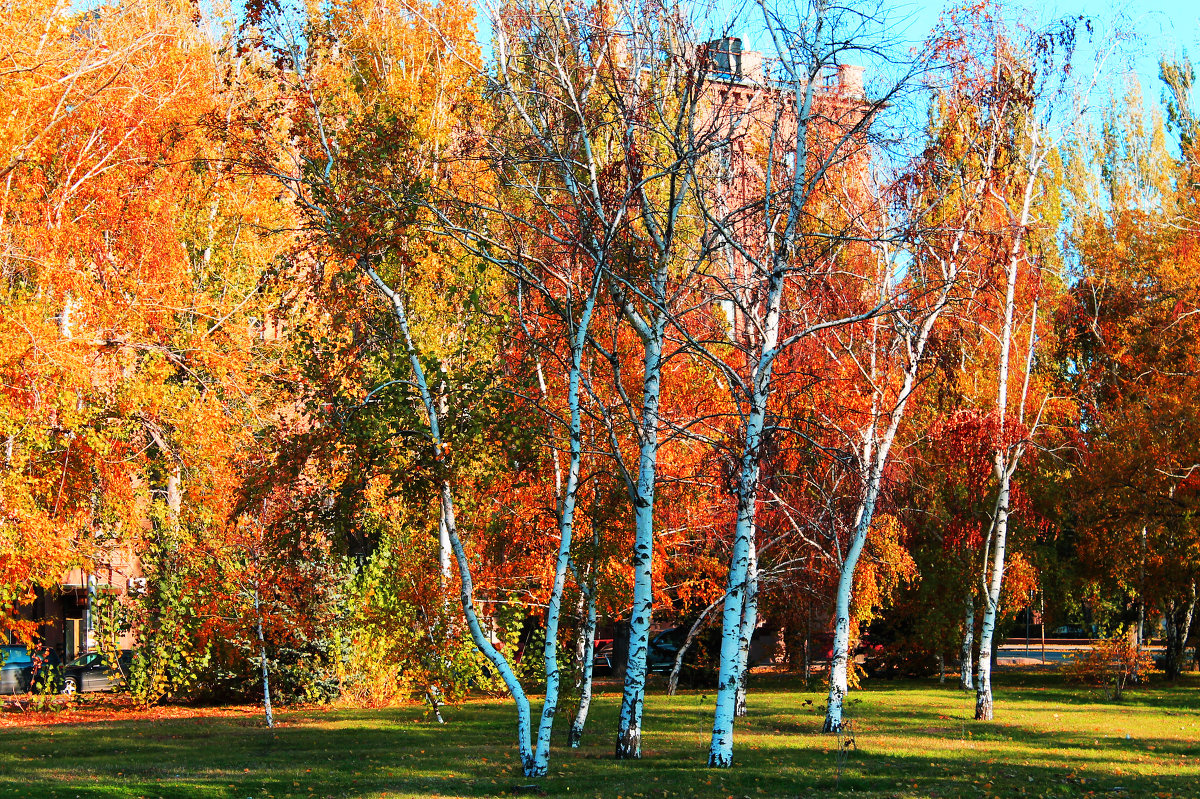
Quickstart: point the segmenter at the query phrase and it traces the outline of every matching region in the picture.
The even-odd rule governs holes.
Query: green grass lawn
[[[872,680],[851,696],[855,744],[838,768],[838,737],[819,734],[821,694],[773,677],[752,681],[750,713],[737,727],[735,768],[719,772],[704,767],[712,700],[702,693],[649,697],[641,762],[616,762],[611,757],[618,697],[612,689],[595,704],[584,748],[565,750],[565,717],[558,722],[563,739],[552,753],[551,774],[533,795],[599,797],[730,797],[793,796],[950,797],[1079,796],[1200,797],[1200,684],[1194,677],[1172,688],[1161,683],[1128,694],[1121,704],[1108,703],[1099,692],[1064,685],[1055,674],[999,674],[996,721],[985,725],[970,720],[974,698],[933,682]],[[0,729],[0,795],[30,797],[200,797],[204,798],[478,796],[510,795],[531,781],[521,778],[514,753],[512,705],[499,701],[471,701],[445,709],[446,726],[431,722],[420,705],[378,710],[310,708],[279,713],[280,726],[269,732],[253,714],[161,719],[134,716],[114,721],[19,726]]]

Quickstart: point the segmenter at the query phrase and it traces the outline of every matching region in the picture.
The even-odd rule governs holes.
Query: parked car
[[[119,655],[116,670],[110,669],[106,660],[100,652],[90,652],[79,656],[61,668],[61,692],[65,694],[113,690],[123,685],[128,674],[133,655],[132,650],[122,650]]]
[[[677,627],[660,632],[650,638],[646,660],[647,670],[651,673],[668,674],[673,668],[676,656],[685,639],[689,629],[685,627]]]
[[[707,687],[715,684],[720,646],[720,627],[712,626],[694,641],[685,655],[681,671],[682,683],[694,687]],[[652,674],[667,675],[672,671],[677,653],[686,639],[689,629],[685,625],[660,632],[650,639],[647,654],[647,671]]]
[[[7,695],[24,693],[28,692],[34,669],[34,661],[26,646],[19,645],[6,645],[0,647],[0,694]]]
[[[1066,638],[1083,639],[1094,638],[1098,633],[1098,629],[1096,625],[1090,625],[1086,626],[1078,624],[1066,624],[1055,628],[1050,631],[1048,637],[1057,638]]]
[[[613,669],[614,643],[613,639],[595,639],[594,643],[593,664],[593,673],[606,674],[611,674]]]

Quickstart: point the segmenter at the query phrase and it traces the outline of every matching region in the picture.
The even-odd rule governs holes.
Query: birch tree
[[[1078,126],[1108,51],[1102,50],[1094,70],[1083,85],[1069,79],[1077,32],[1085,25],[1069,19],[1023,39],[1009,39],[999,26],[984,25],[974,47],[983,57],[978,72],[987,91],[986,113],[994,122],[996,149],[1003,162],[987,189],[989,217],[980,221],[995,226],[997,280],[995,295],[980,294],[980,302],[993,310],[981,326],[996,347],[992,466],[994,501],[984,542],[980,581],[984,605],[979,635],[975,719],[993,719],[991,665],[1010,531],[1014,476],[1040,429],[1044,413],[1053,400],[1037,383],[1035,372],[1040,339],[1039,306],[1044,310],[1043,297],[1058,278],[1046,262],[1037,237],[1054,228],[1054,203],[1046,202],[1048,167],[1057,156],[1059,143]]]
[[[681,216],[692,194],[688,142],[680,133],[694,124],[696,98],[679,10],[671,4],[593,6],[564,3],[530,7],[511,2],[487,8],[495,38],[494,63],[477,67],[499,108],[498,125],[481,150],[504,191],[484,199],[475,191],[459,191],[454,206],[467,215],[457,220],[441,213],[442,225],[476,254],[505,270],[556,316],[568,339],[566,356],[568,468],[555,471],[559,546],[547,617],[546,672],[548,685],[538,749],[547,748],[559,690],[556,633],[566,575],[571,566],[571,539],[582,456],[581,382],[588,348],[603,362],[606,381],[630,420],[637,451],[636,466],[626,464],[621,425],[610,410],[603,411],[612,456],[634,509],[633,592],[626,678],[616,747],[617,757],[640,757],[640,729],[653,594],[654,506],[657,460],[661,439],[662,366],[671,355],[667,329],[674,322],[689,268],[681,250]],[[617,334],[607,346],[588,329],[601,299],[634,331],[641,349],[640,400],[632,399],[627,387],[625,346]],[[594,588],[580,582],[589,619],[594,619]]]
[[[633,507],[634,537],[631,559],[633,582],[628,653],[615,751],[618,758],[639,758],[653,596],[656,478],[663,426],[661,402],[664,364],[674,355],[669,330],[685,323],[687,294],[697,262],[690,248],[685,217],[695,190],[690,164],[697,154],[685,133],[696,126],[698,93],[686,29],[677,6],[657,3],[646,7],[631,5],[615,9],[612,29],[617,33],[605,56],[614,77],[608,88],[612,119],[611,141],[623,153],[615,189],[632,222],[620,245],[620,257],[610,260],[604,277],[610,303],[635,334],[640,347],[640,398],[634,401],[627,390],[623,353],[615,336],[607,348],[596,335],[590,342],[609,369],[607,377],[635,431],[636,467],[627,463],[611,414],[606,415],[613,453]]]
[[[625,162],[621,123],[612,99],[627,90],[621,55],[626,42],[612,27],[569,4],[529,7],[511,4],[488,8],[494,39],[494,62],[475,67],[493,99],[495,114],[491,128],[465,156],[473,165],[433,208],[443,230],[476,256],[503,270],[514,279],[521,325],[526,330],[545,410],[553,433],[551,444],[558,545],[547,603],[544,660],[546,689],[530,776],[545,776],[561,688],[558,636],[567,577],[574,570],[587,620],[581,620],[584,685],[590,685],[590,656],[595,627],[595,585],[578,576],[572,549],[585,453],[583,380],[591,347],[591,325],[613,266],[614,253],[628,241],[629,209],[636,190]],[[545,366],[552,367],[551,379],[566,382],[565,416],[553,408]],[[590,691],[584,694],[571,741],[579,741]],[[487,180],[479,181],[475,169],[487,173]],[[480,186],[495,186],[494,192],[480,191]],[[565,448],[565,469],[558,455]],[[541,332],[528,331],[531,321]]]
[[[951,217],[956,226],[941,229],[924,227],[932,220],[917,218],[909,223],[922,227],[907,236],[905,255],[911,258],[904,281],[895,281],[897,251],[886,245],[880,251],[882,270],[877,284],[882,292],[904,291],[907,302],[895,305],[887,320],[873,320],[866,336],[864,357],[855,357],[853,343],[839,339],[844,357],[854,364],[869,399],[869,409],[860,428],[846,430],[856,441],[854,462],[858,470],[859,493],[849,527],[845,553],[841,558],[834,613],[834,635],[825,732],[837,731],[843,724],[844,699],[848,689],[851,613],[856,575],[880,500],[889,460],[911,399],[928,368],[935,325],[946,310],[962,302],[966,252],[962,222],[976,214],[991,169],[990,157],[984,156],[981,173],[962,169],[955,163],[918,164],[909,179],[918,196],[905,199],[936,218],[944,216],[945,188],[967,196],[966,214]]]
[[[712,273],[713,295],[725,310],[729,321],[727,337],[739,353],[736,361],[713,360],[737,401],[736,518],[723,608],[720,671],[709,757],[710,766],[732,766],[733,726],[739,691],[745,687],[746,652],[753,633],[756,524],[763,440],[774,432],[770,412],[773,370],[781,356],[799,342],[834,328],[867,320],[885,309],[887,302],[838,302],[839,298],[815,287],[829,280],[849,229],[820,216],[823,191],[832,191],[841,169],[844,175],[867,163],[866,134],[878,102],[865,99],[858,69],[842,68],[842,81],[826,91],[826,75],[850,53],[868,46],[861,32],[866,18],[853,10],[832,9],[820,1],[795,10],[760,4],[761,18],[777,61],[746,77],[748,97],[720,87],[720,71],[708,89],[713,107],[709,112],[724,124],[723,136],[709,144],[717,172],[727,172],[712,192],[703,191],[710,246],[726,263]],[[839,283],[831,292],[859,290]]]
[[[429,344],[417,336],[418,325],[410,311],[421,290],[419,271],[456,258],[455,252],[441,252],[420,237],[421,194],[429,180],[437,178],[453,125],[475,108],[471,73],[460,56],[470,50],[474,34],[471,10],[455,3],[388,7],[338,7],[305,15],[270,7],[248,18],[249,45],[261,48],[268,62],[281,67],[274,74],[290,124],[286,146],[280,148],[273,135],[277,119],[247,120],[250,135],[243,145],[243,166],[275,179],[304,219],[304,235],[331,267],[349,268],[370,286],[392,319],[399,341],[396,357],[408,367],[406,380],[423,419],[424,429],[416,433],[427,453],[439,534],[448,545],[457,569],[461,607],[471,639],[500,677],[516,704],[517,751],[525,774],[537,774],[529,700],[511,664],[485,630],[477,609],[471,564],[458,529],[451,442],[444,437],[447,425]]]
[[[839,545],[840,571],[835,598],[834,631],[825,732],[837,731],[842,725],[850,659],[851,615],[855,578],[878,504],[888,462],[910,400],[928,367],[935,327],[946,309],[969,300],[979,282],[980,238],[972,232],[976,224],[985,220],[999,160],[1003,155],[1005,124],[1003,115],[976,114],[985,93],[972,94],[979,87],[966,81],[949,83],[949,92],[939,96],[935,106],[941,110],[925,153],[913,161],[900,181],[898,211],[906,217],[903,244],[898,248],[885,245],[878,250],[883,266],[876,283],[883,295],[902,290],[909,300],[886,320],[872,321],[863,356],[857,358],[850,342],[842,343],[841,352],[853,363],[869,398],[869,409],[860,427],[844,431],[859,473],[860,494],[854,508],[844,555]],[[910,260],[905,281],[895,282],[897,256]]]

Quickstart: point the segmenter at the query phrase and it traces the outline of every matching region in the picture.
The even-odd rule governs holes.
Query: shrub
[[[1063,672],[1068,681],[1103,687],[1111,687],[1111,696],[1116,701],[1120,701],[1125,687],[1131,680],[1142,681],[1153,666],[1152,658],[1145,650],[1140,651],[1123,633],[1103,640],[1097,642],[1093,649],[1073,659],[1064,666]]]

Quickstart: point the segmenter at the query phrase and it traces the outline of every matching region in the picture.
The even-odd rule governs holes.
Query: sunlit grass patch
[[[758,678],[752,685],[749,717],[738,721],[734,770],[714,771],[704,767],[713,697],[704,691],[648,698],[642,762],[616,762],[612,758],[618,698],[611,692],[597,699],[583,747],[575,751],[564,748],[568,714],[560,716],[550,776],[537,783],[545,795],[568,797],[757,796],[978,797],[1041,796],[1195,797],[1200,794],[1200,687],[1193,678],[1176,686],[1154,685],[1130,693],[1120,705],[1107,702],[1101,693],[1062,684],[1053,674],[1004,674],[997,688],[997,721],[986,725],[972,721],[973,697],[947,685],[918,681],[869,681],[848,706],[853,744],[820,733],[822,693],[780,678]],[[280,726],[272,732],[249,713],[217,713],[189,719],[176,712],[96,722],[12,727],[0,731],[0,795],[84,799],[150,797],[212,799],[339,797],[370,799],[425,796],[468,797],[511,795],[531,782],[520,775],[515,754],[513,713],[507,702],[488,699],[446,707],[446,726],[430,720],[421,705],[382,709],[296,709],[279,713]]]

